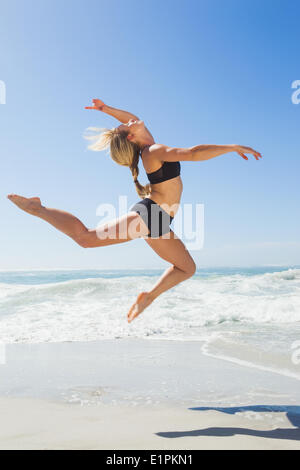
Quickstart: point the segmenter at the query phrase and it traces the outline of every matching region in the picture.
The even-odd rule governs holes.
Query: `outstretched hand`
[[[256,160],[258,160],[263,157],[262,156],[260,153],[249,147],[236,145],[235,151],[240,155],[240,156],[246,160],[248,160],[248,157],[245,155],[246,153],[251,154],[255,157]]]
[[[94,110],[103,111],[104,107],[105,107],[105,103],[101,100],[97,99],[93,99],[93,106],[85,107],[85,109],[90,110]]]

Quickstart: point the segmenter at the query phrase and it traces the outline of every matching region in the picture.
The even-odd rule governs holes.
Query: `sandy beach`
[[[0,408],[1,412],[0,449],[170,449],[300,449],[300,409],[299,402],[300,382],[293,378],[208,357],[202,354],[200,342],[124,339],[84,343],[15,344],[6,346],[6,364],[0,366]]]
[[[0,399],[1,414],[0,449],[24,450],[39,449],[43,450],[52,449],[81,449],[85,450],[102,449],[112,450],[137,449],[180,450],[206,449],[213,450],[219,449],[300,450],[300,429],[294,427],[284,412],[280,413],[247,411],[238,416],[225,414],[215,411],[192,411],[184,408],[164,406],[151,409],[142,407],[138,409],[122,406],[115,407],[108,405],[85,407],[70,406],[38,400],[22,399]]]

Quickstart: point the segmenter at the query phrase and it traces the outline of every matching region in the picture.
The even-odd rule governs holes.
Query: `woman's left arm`
[[[190,149],[194,157],[193,160],[196,161],[203,161],[211,159],[228,153],[235,152],[239,154],[243,158],[248,161],[248,157],[244,154],[252,154],[255,158],[257,160],[263,156],[260,153],[249,147],[236,145],[200,145],[190,148]]]
[[[92,110],[96,110],[101,111],[107,114],[112,116],[121,122],[125,124],[129,122],[130,119],[139,120],[139,118],[133,114],[129,112],[114,108],[105,104],[102,100],[97,99],[93,99],[93,106],[87,107],[85,107],[85,109]]]
[[[200,145],[188,148],[174,148],[159,144],[155,144],[149,147],[149,152],[156,160],[174,162],[181,161],[205,161],[228,153],[235,152],[239,154],[243,159],[248,160],[246,153],[252,154],[255,158],[257,160],[263,156],[258,152],[249,147],[234,145]]]

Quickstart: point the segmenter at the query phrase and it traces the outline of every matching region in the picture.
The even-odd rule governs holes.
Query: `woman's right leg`
[[[24,211],[28,213],[44,220],[71,238],[82,247],[89,248],[104,246],[126,242],[136,238],[142,237],[148,234],[148,229],[145,224],[137,213],[131,212],[121,217],[95,229],[90,230],[77,218],[71,214],[63,211],[42,206],[41,202],[39,198],[26,198],[16,195],[9,195],[8,199]]]
[[[136,301],[132,306],[128,313],[128,321],[130,322],[135,318],[159,296],[168,290],[193,276],[196,270],[196,266],[194,261],[184,244],[175,234],[172,230],[171,230],[168,238],[147,238],[146,241],[151,248],[163,259],[171,264],[150,291],[139,294]]]

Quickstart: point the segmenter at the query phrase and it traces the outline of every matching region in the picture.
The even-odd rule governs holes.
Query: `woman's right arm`
[[[131,113],[111,107],[105,104],[102,100],[94,99],[93,100],[93,106],[87,107],[85,107],[85,109],[92,110],[96,110],[101,111],[107,114],[112,116],[121,122],[125,124],[128,123],[130,119],[139,120],[139,118]]]

